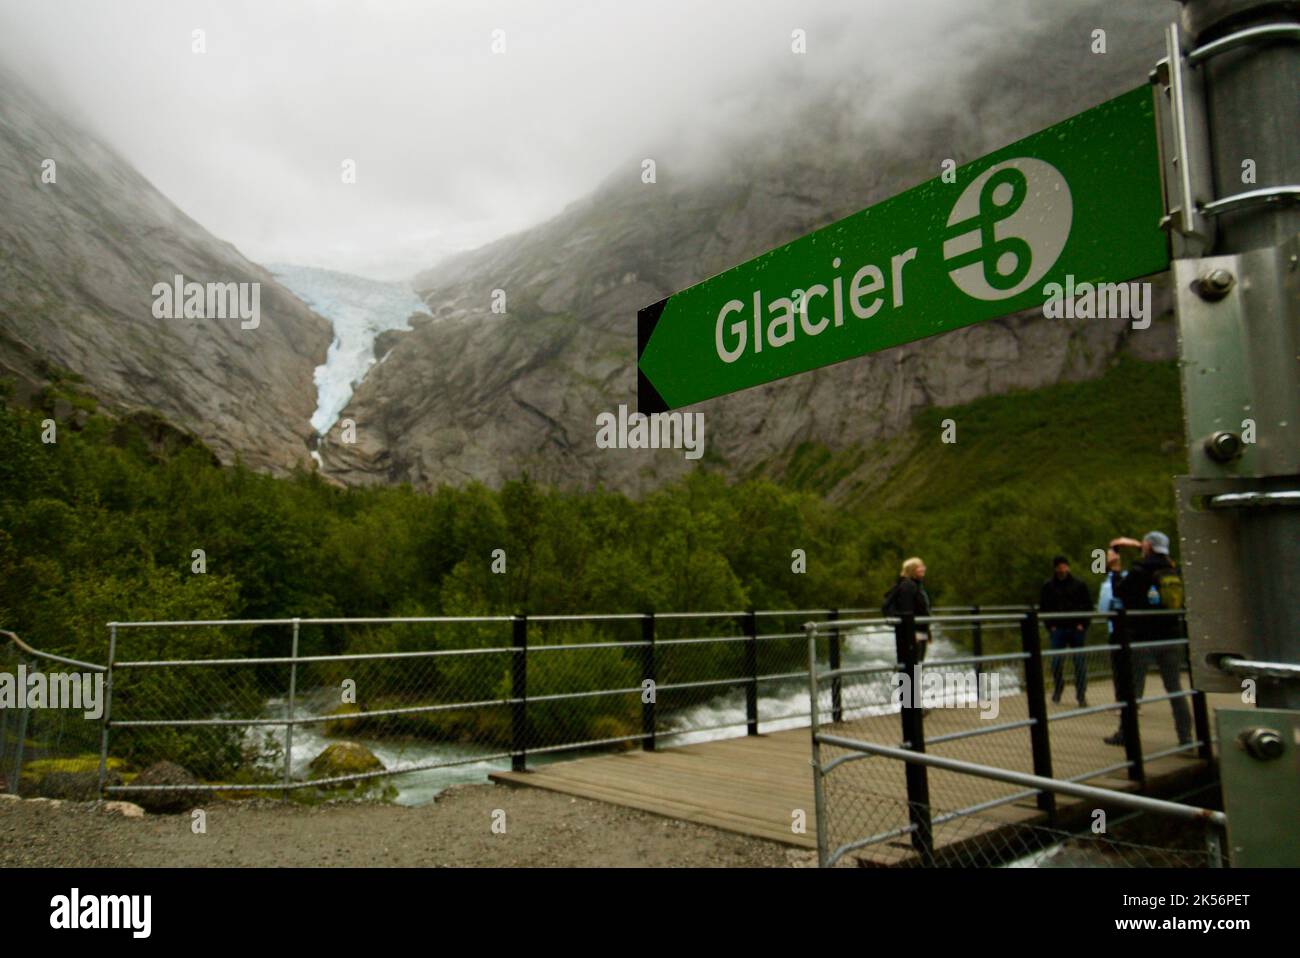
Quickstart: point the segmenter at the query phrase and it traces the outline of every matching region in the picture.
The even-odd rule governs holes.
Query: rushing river
[[[387,779],[397,788],[399,805],[422,805],[453,784],[486,782],[489,772],[510,770],[509,758],[496,761],[474,760],[486,751],[480,746],[401,739],[369,738],[363,735],[349,735],[345,738],[367,747],[387,768],[439,763],[444,766],[408,772]],[[660,713],[660,740],[669,745],[681,745],[744,735],[746,723],[744,687],[736,687],[696,706]],[[778,682],[761,682],[758,711],[763,732],[808,726],[808,684],[803,679]],[[896,662],[894,634],[890,629],[848,631],[842,643],[842,668],[890,667]],[[295,777],[307,778],[309,763],[331,743],[340,739],[323,736],[323,722],[295,726],[290,767]],[[300,717],[321,713],[337,690],[301,694],[295,712]],[[970,654],[941,635],[934,640],[926,662],[937,662]],[[530,767],[570,759],[580,752],[529,755]],[[283,716],[284,699],[267,701],[267,716]],[[1007,676],[1000,691],[1004,695],[1017,693],[1013,678]],[[890,705],[866,711],[893,711]],[[273,733],[283,745],[283,729]]]

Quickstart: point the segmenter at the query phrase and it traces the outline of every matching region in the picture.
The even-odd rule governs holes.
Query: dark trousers
[[[1072,627],[1053,627],[1050,633],[1050,645],[1053,650],[1069,648],[1083,648],[1086,632]],[[1082,701],[1085,696],[1087,684],[1087,675],[1086,656],[1082,654],[1072,655],[1076,698]],[[1064,688],[1064,664],[1065,656],[1052,656],[1052,673],[1054,685],[1054,698],[1059,698]]]
[[[918,629],[915,633],[915,638],[914,647],[916,651],[916,661],[921,662],[925,660],[929,645],[929,634]],[[900,638],[902,633],[902,626],[898,624],[895,628],[896,638]]]
[[[1134,672],[1134,693],[1139,700],[1144,696],[1148,668],[1153,664],[1158,666],[1166,693],[1182,692],[1181,681],[1182,668],[1187,651],[1181,646],[1164,646],[1146,649],[1140,642],[1131,646]],[[1180,742],[1187,742],[1192,740],[1192,720],[1187,697],[1170,699],[1177,734]]]

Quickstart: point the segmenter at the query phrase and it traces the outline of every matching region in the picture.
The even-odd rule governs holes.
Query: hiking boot
[[[1124,746],[1125,742],[1122,730],[1104,738],[1103,741],[1106,744],[1116,746]]]
[[[1088,706],[1086,695],[1082,695],[1078,697],[1077,702],[1079,708],[1087,708]]]
[[[1059,704],[1061,700],[1062,694],[1062,689],[1056,689],[1052,695],[1052,700],[1053,704]]]

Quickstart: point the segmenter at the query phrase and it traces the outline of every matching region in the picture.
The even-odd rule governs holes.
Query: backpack
[[[882,614],[886,617],[893,617],[899,615],[896,601],[903,581],[901,578],[885,593],[882,609]]]
[[[1181,610],[1185,608],[1185,600],[1184,583],[1176,567],[1172,566],[1158,571],[1151,577],[1158,597],[1153,607],[1175,610]]]
[[[1152,607],[1174,610],[1185,610],[1184,584],[1176,565],[1155,571],[1152,577],[1152,588],[1157,594],[1156,603],[1149,603]],[[1186,637],[1186,618],[1180,616],[1177,620],[1151,624],[1152,637],[1169,639]]]

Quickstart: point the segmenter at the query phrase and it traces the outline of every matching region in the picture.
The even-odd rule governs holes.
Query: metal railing
[[[825,713],[838,721],[891,708],[886,700],[860,701],[855,692],[903,661],[890,620],[852,608],[668,613],[161,621],[109,623],[109,663],[101,666],[36,651],[10,636],[10,653],[105,674],[104,717],[96,724],[64,716],[59,734],[33,736],[0,726],[11,790],[19,789],[34,746],[101,796],[143,797],[168,792],[305,794],[334,789],[370,789],[397,775],[434,770],[528,768],[530,764],[595,749],[641,748],[805,725],[811,718],[804,624],[812,618],[831,671],[821,675],[831,696]],[[1006,636],[1032,613],[1030,607],[939,607],[928,621],[949,664],[1016,685],[1030,654]],[[331,744],[358,739],[381,758],[365,768],[316,763]],[[183,783],[136,781],[134,775],[163,759],[183,766],[196,780]],[[990,731],[1036,730],[1034,717],[1017,714]],[[966,730],[930,736],[931,747],[972,736]],[[990,753],[1007,765],[1017,757],[1005,748]],[[1056,713],[1047,720],[1068,725],[1073,713]],[[1141,749],[1129,773],[1141,777]],[[1089,646],[1089,656],[1119,646]],[[1075,711],[1084,716],[1106,706]]]
[[[92,664],[28,650],[45,661],[101,671],[107,678],[103,720],[90,730],[81,722],[75,750],[65,735],[41,743],[99,796],[135,796],[173,792],[289,793],[358,785],[408,773],[488,764],[521,770],[565,752],[658,745],[801,724],[808,720],[802,622],[862,615],[863,608],[660,613],[144,621],[108,623],[108,664]],[[385,752],[384,767],[331,774],[311,770],[311,758],[334,742],[356,737]],[[133,775],[162,759],[194,771],[195,784],[136,782]],[[837,662],[849,632],[887,628],[884,618],[834,631],[830,646]],[[24,759],[20,744],[6,753],[13,790],[19,789]],[[980,649],[980,631],[955,634],[954,638]],[[350,701],[337,693],[348,679],[352,682]],[[2,741],[22,743],[16,728]],[[26,713],[10,712],[5,718],[26,721]],[[8,647],[18,655],[16,635]]]
[[[1208,711],[1203,693],[1181,686],[1189,664],[1186,638],[1157,636],[1181,631],[1181,611],[1152,610],[1106,613],[1041,613],[1032,610],[894,619],[896,661],[869,669],[841,669],[828,649],[835,629],[853,625],[852,621],[806,623],[819,863],[832,865],[848,853],[873,846],[898,859],[897,840],[905,839],[911,855],[922,864],[936,863],[935,827],[968,818],[967,828],[984,835],[1007,825],[1007,819],[976,829],[974,822],[998,809],[1031,801],[1049,824],[1057,824],[1056,794],[1094,797],[1113,794],[1081,783],[1122,773],[1143,789],[1149,763],[1176,753],[1211,759]],[[917,632],[941,623],[948,629],[963,622],[993,635],[998,651],[934,663],[924,663]],[[835,770],[872,754],[902,760],[885,768],[872,762],[870,774],[831,792]],[[1072,622],[1111,621],[1114,630],[1106,644],[1085,646],[1086,628],[1075,637]],[[925,696],[937,675],[956,680],[957,695],[941,700]],[[1166,694],[1145,694],[1147,671],[1158,665]],[[1063,704],[1067,666],[1076,700],[1074,708]],[[1159,702],[1170,702],[1172,728],[1151,708]],[[927,735],[926,718],[935,712],[943,731]],[[1151,798],[1115,802],[1152,811]],[[1044,650],[1039,625],[1051,631],[1053,648]],[[1115,747],[1117,761],[1105,761],[1105,746]],[[1134,626],[1141,624],[1144,641],[1133,641]],[[838,726],[834,735],[824,731],[827,719]],[[1117,726],[1111,732],[1105,716],[1113,715]],[[1097,678],[1110,682],[1097,695]],[[1048,706],[1047,679],[1054,685]],[[982,721],[969,721],[978,708]],[[971,775],[986,783],[973,786]]]
[[[1098,808],[1118,807],[1205,827],[1203,855],[1187,854],[1189,849],[1178,850],[1125,842],[1125,851],[1138,856],[1137,865],[1167,864],[1224,866],[1227,817],[1222,811],[984,765],[830,735],[814,736],[814,766],[820,768],[819,752],[822,746],[833,746],[850,753],[837,758],[824,772],[851,759],[878,756],[893,759],[911,768],[939,769],[1024,787],[1018,795],[1061,794],[1088,800]],[[1079,841],[1081,835],[1036,823],[980,820],[985,808],[935,814],[932,808],[917,809],[915,803],[906,802],[913,819],[908,824],[845,843],[832,851],[827,846],[824,830],[818,830],[818,866],[830,868],[850,853],[893,838],[922,834],[915,812],[921,812],[927,825],[925,832],[932,840],[926,852],[910,862],[931,867],[941,863],[965,866],[1007,864],[1045,847]],[[933,828],[975,819],[981,823],[947,848],[934,846]],[[1094,835],[1085,836],[1085,844],[1104,845],[1107,853],[1113,852],[1121,843]]]
[[[91,772],[97,765],[101,734],[98,723],[85,721],[83,712],[44,707],[23,707],[16,705],[0,709],[0,791],[20,792],[25,776],[43,775],[50,779],[50,786],[59,789],[55,797],[95,798],[91,784],[85,780],[77,781],[77,775]],[[11,631],[0,629],[0,671],[14,676],[14,690],[19,692],[19,678],[53,667],[70,667],[93,675],[106,672],[105,666],[49,653],[32,647]]]
[[[380,786],[380,780],[415,772],[484,765],[520,771],[564,753],[638,746],[647,750],[691,736],[757,735],[761,726],[808,721],[801,623],[810,616],[833,618],[841,611],[805,609],[662,613],[110,622],[107,691],[95,784],[102,796],[148,797],[152,793],[296,793]],[[384,757],[374,768],[314,767],[331,744],[356,738]],[[154,783],[134,780],[133,774],[162,759],[191,770],[196,781]],[[346,651],[337,649],[341,629],[348,630]]]

